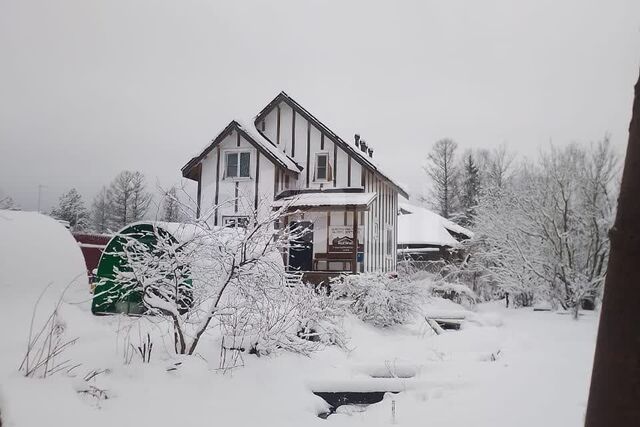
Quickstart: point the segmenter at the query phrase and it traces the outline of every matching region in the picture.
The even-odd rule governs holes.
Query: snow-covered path
[[[102,354],[87,362],[88,367],[108,363],[113,371],[99,382],[113,395],[98,408],[79,398],[73,390],[73,381],[63,378],[44,380],[28,380],[12,375],[2,381],[3,404],[8,425],[37,425],[46,420],[73,425],[113,425],[124,418],[132,422],[159,425],[200,425],[210,418],[240,426],[259,422],[267,425],[388,425],[392,423],[391,400],[395,401],[396,423],[400,425],[472,426],[580,426],[586,405],[587,391],[596,331],[596,318],[591,312],[575,322],[570,316],[528,310],[505,310],[492,305],[481,309],[499,312],[503,322],[501,326],[472,326],[440,336],[433,336],[418,324],[381,331],[350,317],[347,327],[352,337],[348,354],[332,347],[309,358],[286,354],[268,358],[245,357],[246,365],[225,376],[210,369],[216,364],[196,359],[185,362],[179,372],[166,372],[169,360],[157,360],[149,365],[135,363],[124,367],[114,351],[110,361]],[[341,384],[366,384],[371,371],[386,367],[418,366],[416,377],[401,380],[408,390],[396,395],[388,394],[382,402],[370,406],[362,413],[333,415],[322,421],[314,415],[324,404],[309,391],[319,382]],[[99,319],[97,337],[112,340],[104,331],[109,319]],[[106,350],[109,343],[87,343]],[[88,351],[82,351],[85,359],[90,357]]]

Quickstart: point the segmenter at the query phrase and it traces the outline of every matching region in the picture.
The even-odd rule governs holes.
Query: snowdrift
[[[36,323],[43,316],[47,316],[64,292],[64,301],[80,301],[89,299],[89,288],[84,259],[79,246],[71,234],[62,224],[47,216],[33,212],[0,210],[0,335],[3,339],[2,350],[6,357],[19,355],[24,349],[34,306],[41,295]],[[11,366],[0,366],[0,370],[15,369],[17,361],[12,361]]]

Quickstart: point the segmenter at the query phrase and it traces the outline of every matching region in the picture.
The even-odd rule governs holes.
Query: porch
[[[287,271],[302,273],[304,281],[317,285],[326,284],[332,278],[347,273],[364,272],[365,248],[365,212],[376,197],[376,193],[307,193],[282,198],[274,203],[274,207],[286,206],[290,214],[286,216],[283,226],[297,232],[297,238],[283,256]]]

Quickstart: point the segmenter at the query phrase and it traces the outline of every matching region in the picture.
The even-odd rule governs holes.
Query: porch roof
[[[350,207],[359,207],[366,208],[372,203],[376,196],[375,192],[362,193],[344,192],[330,192],[325,193],[319,192],[317,193],[307,193],[286,197],[278,200],[272,203],[273,208],[278,208],[283,206],[296,207],[337,207],[341,206]]]

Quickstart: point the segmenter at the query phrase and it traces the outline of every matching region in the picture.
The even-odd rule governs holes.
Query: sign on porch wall
[[[353,226],[331,225],[329,228],[329,239],[328,252],[353,252]],[[358,228],[358,235],[361,236],[364,231],[364,227],[360,226]],[[358,251],[363,251],[363,245],[359,240],[358,245]]]

